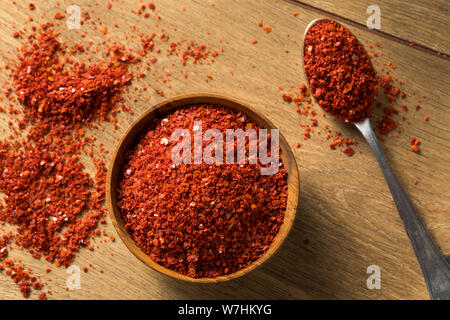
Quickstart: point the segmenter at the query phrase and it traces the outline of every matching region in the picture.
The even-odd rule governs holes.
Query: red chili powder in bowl
[[[377,85],[376,74],[369,57],[364,48],[354,35],[345,27],[331,20],[323,20],[310,27],[305,37],[304,44],[304,69],[310,85],[311,92],[323,109],[340,119],[349,122],[359,122],[370,116],[373,103],[377,94]]]
[[[182,107],[153,122],[134,148],[126,152],[122,176],[117,190],[118,202],[127,230],[138,246],[156,262],[165,267],[194,278],[214,277],[231,273],[248,266],[264,254],[274,239],[283,222],[287,203],[287,172],[280,159],[279,169],[275,175],[260,175],[261,164],[225,164],[181,164],[175,165],[171,158],[171,152],[176,143],[171,141],[172,132],[176,129],[188,129],[192,138],[194,134],[194,121],[202,121],[202,132],[212,128],[219,129],[224,135],[226,129],[262,129],[257,123],[242,114],[218,105],[193,105]],[[203,148],[212,142],[203,140]]]

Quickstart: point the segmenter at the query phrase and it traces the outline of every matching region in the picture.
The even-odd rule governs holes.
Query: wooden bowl
[[[120,210],[117,205],[117,196],[116,191],[121,175],[125,152],[134,146],[137,141],[145,131],[152,120],[165,114],[180,106],[202,103],[221,105],[240,112],[246,115],[268,130],[275,128],[271,122],[248,106],[235,100],[217,95],[201,93],[195,94],[182,95],[164,101],[151,108],[138,118],[125,133],[119,142],[113,154],[107,177],[106,194],[106,199],[110,217],[121,239],[134,255],[148,266],[164,274],[174,278],[192,282],[211,283],[229,280],[242,276],[262,265],[275,253],[289,233],[295,219],[299,195],[299,175],[295,158],[285,138],[280,134],[281,158],[288,173],[288,190],[287,207],[283,223],[273,241],[265,253],[247,267],[230,274],[209,278],[195,278],[187,276],[167,268],[155,262],[144,252],[138,247],[125,228]]]

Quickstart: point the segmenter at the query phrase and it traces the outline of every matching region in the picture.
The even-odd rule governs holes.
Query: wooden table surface
[[[187,80],[172,64],[173,58],[161,55],[151,74],[133,81],[133,87],[151,83],[151,88],[164,91],[165,97],[200,91],[232,96],[256,108],[278,126],[293,149],[299,166],[301,197],[296,222],[289,237],[276,256],[259,269],[242,278],[228,282],[211,285],[187,283],[168,278],[148,268],[134,257],[120,241],[101,243],[94,251],[82,250],[74,263],[81,267],[91,263],[97,269],[81,274],[81,289],[66,291],[67,270],[33,259],[24,252],[13,250],[10,255],[20,259],[45,281],[48,277],[43,270],[51,266],[50,299],[377,299],[428,299],[427,290],[419,266],[380,169],[368,146],[353,127],[327,117],[319,121],[358,141],[357,153],[351,158],[338,151],[332,151],[322,137],[316,135],[304,142],[302,129],[297,123],[307,120],[298,116],[293,105],[282,101],[279,86],[287,88],[305,83],[305,78],[299,64],[303,33],[310,20],[322,17],[337,17],[354,32],[363,43],[380,43],[384,55],[375,68],[382,68],[381,62],[390,60],[397,68],[390,73],[405,82],[404,89],[408,96],[405,101],[410,110],[398,138],[385,139],[383,147],[397,175],[443,252],[450,254],[450,173],[448,166],[450,159],[449,71],[450,65],[448,57],[437,53],[450,54],[448,38],[449,25],[448,2],[443,0],[423,1],[377,1],[381,9],[381,31],[371,32],[364,26],[368,16],[366,10],[371,1],[323,1],[215,0],[213,6],[209,0],[154,0],[161,18],[158,22],[152,17],[146,19],[131,12],[139,8],[140,2],[131,0],[111,1],[113,7],[108,11],[105,1],[75,0],[74,4],[90,14],[92,21],[100,21],[108,26],[108,35],[104,35],[91,24],[83,25],[80,30],[68,30],[63,22],[57,29],[62,32],[60,38],[70,44],[80,40],[97,42],[110,38],[130,46],[139,46],[139,38],[133,35],[131,26],[135,24],[137,32],[158,33],[163,27],[174,41],[184,39],[206,44],[212,48],[224,48],[213,64],[189,65],[183,68],[189,72]],[[37,9],[30,11],[24,1],[5,1],[0,4],[1,66],[10,63],[21,40],[11,36],[14,30],[51,20],[55,12],[63,12],[73,1],[33,1]],[[101,124],[105,131],[95,133],[101,143],[110,151],[122,134],[137,116],[164,98],[151,89],[133,99],[134,89],[126,96],[127,104],[135,111],[134,115],[119,113],[120,130],[114,131],[111,124]],[[18,288],[9,277],[0,273],[0,299],[21,299]],[[367,269],[372,264],[381,268],[381,290],[369,290],[366,285]],[[7,137],[9,114],[2,114],[0,119],[1,137]],[[420,154],[409,151],[412,136],[422,141]],[[271,33],[265,33],[257,24],[261,20],[272,27]],[[8,79],[10,73],[2,67],[0,82]],[[167,72],[171,72],[170,82],[159,81]],[[117,235],[108,219],[107,233]],[[205,73],[210,73],[213,78],[206,82]],[[295,148],[298,141],[304,143],[300,149]],[[416,104],[423,106],[421,110],[415,111]],[[86,159],[88,170],[93,165]],[[415,48],[408,45],[411,41],[416,43]],[[424,121],[424,115],[429,115],[429,121]],[[26,21],[29,16],[33,17],[33,22]],[[419,103],[422,93],[426,97]],[[86,38],[79,37],[85,31]]]

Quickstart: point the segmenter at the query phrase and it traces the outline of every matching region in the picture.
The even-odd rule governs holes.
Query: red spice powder
[[[45,292],[41,292],[38,296],[39,299],[43,300],[47,300],[47,297]]]
[[[58,266],[69,266],[77,253],[82,247],[94,248],[90,245],[90,239],[96,236],[97,225],[106,214],[102,206],[105,195],[106,171],[103,160],[93,158],[92,150],[94,139],[85,136],[84,126],[96,121],[105,120],[121,99],[120,94],[131,79],[126,65],[134,60],[120,48],[113,46],[110,50],[110,60],[88,66],[81,63],[72,63],[65,46],[56,39],[57,35],[51,28],[52,24],[48,23],[35,29],[19,52],[12,76],[14,90],[19,101],[24,105],[23,118],[16,121],[22,131],[29,130],[26,135],[18,131],[6,139],[0,141],[0,192],[3,196],[0,206],[0,222],[17,227],[14,233],[2,236],[0,243],[0,264],[5,271],[18,285],[24,297],[28,297],[32,289],[41,290],[43,285],[30,275],[30,271],[12,259],[7,259],[8,251],[5,244],[12,242],[21,249],[26,249],[36,260],[42,257]],[[92,179],[80,162],[80,153],[89,154],[98,170]]]
[[[342,150],[342,152],[346,154],[348,156],[352,156],[354,153],[354,149],[352,147],[348,147]]]
[[[420,150],[419,146],[421,142],[415,138],[413,137],[410,143],[411,147],[410,147],[412,151],[416,152],[416,153],[420,152]]]
[[[97,201],[104,197],[99,195],[94,196],[90,190],[90,186],[95,184],[84,171],[76,156],[67,155],[61,146],[49,143],[9,144],[3,141],[0,145],[0,170],[2,174],[0,181],[0,190],[4,195],[5,206],[0,209],[0,220],[8,223],[17,226],[17,233],[14,239],[31,253],[33,257],[40,258],[43,254],[45,259],[52,262],[57,258],[60,264],[69,265],[79,247],[87,244],[91,234],[90,230],[97,224],[99,217],[104,214],[100,211],[94,211],[81,219],[81,213],[91,208],[97,208]]]
[[[329,143],[330,149],[334,150],[341,146],[341,151],[348,156],[352,156],[354,152],[353,148],[348,147],[351,145],[357,145],[357,143],[349,138],[342,136],[340,132],[334,132],[326,125],[319,129],[319,121],[317,117],[317,113],[315,110],[311,110],[311,101],[310,94],[305,84],[301,84],[298,88],[298,92],[293,96],[292,94],[282,93],[282,99],[288,103],[294,102],[296,106],[296,111],[300,116],[308,118],[309,123],[301,123],[298,125],[304,129],[303,140],[309,140],[314,132],[319,135],[323,133],[325,140],[329,141],[331,138],[331,142]],[[312,129],[317,126],[317,131]],[[281,86],[279,90],[284,90]]]
[[[168,142],[174,129],[188,129],[193,137],[194,121],[202,120],[202,130],[213,128],[223,131],[230,128],[235,129],[260,128],[258,124],[241,114],[217,105],[194,105],[180,108],[153,123],[134,149],[127,152],[122,176],[118,189],[118,205],[121,210],[126,228],[139,247],[156,262],[168,268],[192,277],[213,277],[234,272],[247,266],[264,254],[273,240],[283,222],[287,198],[287,173],[282,164],[275,175],[260,175],[260,165],[247,164],[241,165],[237,164],[209,165],[205,164],[191,165],[186,164],[174,165],[171,159],[171,151],[175,143]],[[211,143],[203,141],[203,147]]]
[[[398,127],[398,120],[396,120],[396,116],[400,113],[394,106],[398,103],[398,99],[406,97],[406,93],[401,92],[399,88],[395,86],[395,82],[391,75],[386,71],[387,75],[385,76],[382,75],[377,77],[379,87],[383,88],[383,92],[384,96],[389,104],[389,107],[383,107],[383,114],[376,119],[376,128],[380,134],[386,136]],[[407,109],[408,111],[407,106],[403,106],[403,109],[406,113]],[[381,104],[377,104],[377,108],[381,106]]]
[[[382,63],[385,68],[381,67],[375,78],[379,87],[382,88],[380,99],[373,111],[376,132],[382,136],[392,138],[392,133],[397,133],[396,138],[403,132],[402,123],[409,124],[407,120],[406,115],[409,109],[403,100],[408,96],[403,89],[404,81],[394,78],[390,73],[391,69],[396,69],[396,66],[389,61],[383,61]],[[336,149],[336,146],[346,146],[357,143],[348,138],[342,137],[340,132],[333,132],[326,126],[320,130],[312,130],[312,127],[319,126],[321,121],[315,116],[314,104],[311,104],[308,91],[304,83],[299,86],[300,93],[295,94],[283,92],[282,96],[283,100],[288,103],[294,102],[296,106],[296,110],[298,114],[304,117],[308,117],[310,123],[300,122],[300,126],[304,129],[303,139],[306,140],[310,139],[314,133],[320,134],[324,132],[327,140],[333,138],[333,141],[329,144],[331,149]],[[381,63],[377,60],[384,56],[382,52],[377,52],[373,49],[381,46],[377,41],[374,45],[367,45],[371,50],[369,56],[376,66]],[[340,150],[350,156],[355,153],[346,148]],[[410,148],[414,151],[419,152],[419,147],[413,144]],[[318,46],[323,42],[326,46],[328,38],[324,37]],[[416,111],[421,109],[420,104],[415,107]],[[430,118],[424,114],[424,120],[426,121]],[[333,47],[329,51],[338,50]],[[307,47],[305,47],[305,54],[307,54]],[[339,73],[345,69],[339,69]],[[351,142],[343,144],[344,141]],[[279,90],[284,90],[281,86]],[[422,94],[421,98],[426,98]],[[315,118],[310,118],[311,114]],[[423,101],[418,100],[419,104]],[[381,114],[377,111],[382,110]],[[313,58],[312,53],[310,58]],[[294,89],[294,86],[289,87]],[[412,96],[416,95],[413,92]],[[335,72],[330,74],[337,74]]]
[[[377,84],[375,71],[364,48],[349,30],[333,21],[325,20],[316,24],[309,29],[304,42],[304,68],[309,81],[312,93],[322,108],[342,120],[356,122],[361,121],[370,116],[371,107],[377,94]]]
[[[37,280],[37,278],[33,276],[29,270],[26,270],[24,265],[20,263],[16,263],[11,259],[4,259],[3,263],[3,267],[6,268],[5,274],[11,277],[16,284],[18,285],[19,289],[24,297],[29,297],[32,289],[40,290],[42,288],[43,284]]]
[[[397,127],[397,123],[389,113],[389,115],[385,114],[378,120],[377,127],[378,130],[381,135],[386,135],[388,134]]]
[[[56,38],[58,34],[45,26],[40,32],[36,41],[22,48],[13,78],[15,82],[15,91],[20,102],[26,106],[26,117],[33,119],[38,118],[47,123],[54,122],[65,124],[77,122],[84,122],[94,119],[105,119],[107,114],[120,98],[121,88],[131,80],[131,76],[127,71],[126,64],[115,61],[107,62],[104,66],[94,65],[87,66],[82,63],[75,63],[69,70],[65,69],[66,60],[59,60],[58,53],[63,54],[65,48]]]

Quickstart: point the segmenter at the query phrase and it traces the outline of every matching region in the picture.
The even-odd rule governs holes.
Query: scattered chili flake
[[[289,103],[293,102],[292,101],[292,96],[287,94],[283,94],[282,96],[283,100]]]
[[[397,123],[395,121],[391,116],[392,115],[383,115],[379,120],[377,124],[377,128],[379,131],[381,135],[386,135],[396,128],[397,127]]]
[[[414,185],[417,185],[419,181],[417,180],[415,180],[413,181]]]
[[[258,43],[258,41],[256,40],[252,40],[251,43],[254,44]]]
[[[410,149],[417,153],[417,152],[421,151],[420,150],[419,146],[421,142],[415,138],[413,137],[410,143],[411,145]]]
[[[47,297],[45,292],[41,292],[38,297],[39,299],[43,300],[47,300]]]
[[[352,147],[348,147],[342,150],[342,152],[346,154],[346,155],[350,157],[351,156],[354,154],[354,149]]]
[[[3,263],[3,267],[6,268],[6,275],[10,276],[13,280],[18,286],[20,291],[25,298],[29,297],[31,293],[31,289],[33,285],[30,274],[27,270],[26,272],[24,265],[15,263],[12,259],[5,259]]]
[[[271,26],[267,26],[262,29],[267,33],[270,33],[271,31]]]
[[[282,96],[283,100],[289,103],[293,101],[296,107],[296,111],[300,116],[308,118],[309,123],[302,123],[298,124],[304,129],[303,137],[304,135],[304,140],[310,139],[312,134],[316,133],[319,135],[323,133],[326,135],[324,139],[328,140],[333,139],[329,145],[330,149],[334,150],[341,146],[341,151],[348,155],[353,155],[350,149],[346,149],[351,145],[358,145],[355,141],[345,137],[342,137],[340,132],[332,132],[328,125],[324,125],[321,129],[313,130],[314,127],[319,127],[319,121],[317,117],[317,112],[314,110],[310,110],[311,106],[311,101],[310,94],[305,84],[300,84],[298,87],[299,92],[294,94],[283,93]],[[280,90],[283,90],[283,87],[279,87]]]
[[[65,18],[65,15],[61,14],[60,12],[56,12],[54,15],[54,19],[60,20],[61,19]]]

